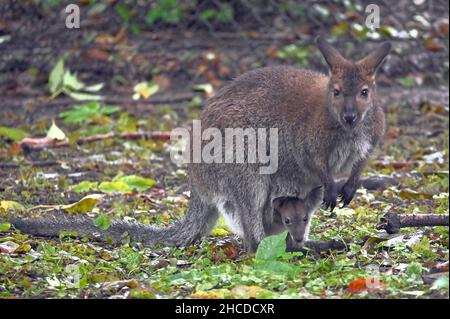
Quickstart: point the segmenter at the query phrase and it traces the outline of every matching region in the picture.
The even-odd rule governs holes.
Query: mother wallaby
[[[329,66],[329,75],[287,66],[268,67],[251,71],[240,76],[220,90],[214,97],[210,98],[200,117],[203,132],[210,128],[218,129],[224,136],[226,129],[235,128],[246,129],[250,128],[277,129],[278,135],[266,143],[275,143],[275,147],[270,147],[270,151],[277,152],[277,170],[263,175],[260,169],[263,164],[248,160],[252,153],[245,153],[244,163],[224,163],[222,155],[211,163],[192,163],[189,167],[189,180],[191,188],[191,197],[188,211],[183,218],[169,227],[159,228],[134,223],[114,222],[108,230],[103,231],[95,227],[91,221],[84,218],[68,218],[12,221],[15,227],[31,234],[46,235],[56,235],[62,231],[76,231],[81,235],[92,236],[96,232],[101,238],[110,237],[117,240],[126,231],[133,240],[149,245],[159,242],[166,244],[188,245],[205,235],[214,225],[221,212],[243,240],[247,252],[255,251],[259,242],[267,235],[273,220],[273,200],[278,197],[292,195],[307,199],[311,191],[322,185],[320,196],[312,196],[316,201],[309,206],[312,214],[323,200],[326,206],[333,209],[340,195],[345,206],[352,200],[359,183],[359,177],[367,158],[384,134],[385,126],[384,114],[381,108],[375,104],[375,73],[390,50],[390,44],[384,42],[366,57],[356,62],[349,61],[323,39],[318,37],[317,45]],[[350,177],[341,189],[337,189],[334,179],[342,174]],[[235,149],[239,155],[250,144],[251,136],[247,136],[246,142]],[[299,245],[307,238],[298,238]],[[203,146],[209,141],[201,140]],[[193,139],[201,137],[193,135]]]

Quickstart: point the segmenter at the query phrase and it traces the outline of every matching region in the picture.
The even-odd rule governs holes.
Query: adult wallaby
[[[317,44],[331,70],[328,75],[287,66],[267,67],[243,74],[224,87],[213,97],[208,100],[207,105],[200,117],[202,129],[217,128],[223,133],[227,128],[278,128],[277,151],[278,169],[271,174],[261,174],[259,163],[193,163],[189,165],[189,180],[191,188],[191,195],[189,207],[184,217],[168,228],[157,228],[134,223],[115,222],[112,229],[117,233],[127,232],[133,241],[139,241],[146,245],[158,243],[181,245],[188,245],[205,235],[214,225],[221,212],[234,227],[249,252],[255,251],[259,242],[268,234],[273,223],[273,199],[296,194],[302,199],[318,186],[322,186],[320,195],[312,205],[313,210],[317,209],[323,198],[326,208],[334,209],[338,196],[342,197],[344,206],[352,200],[359,183],[359,177],[367,158],[384,134],[385,126],[384,114],[381,108],[375,104],[375,73],[390,50],[390,43],[382,44],[361,60],[353,62],[346,59],[323,39],[318,37]],[[39,235],[54,236],[63,231],[76,231],[79,235],[105,234],[93,225],[92,221],[82,218],[59,218],[50,220],[15,220],[12,225],[24,232]],[[337,189],[334,179],[341,175],[350,175],[341,189]]]

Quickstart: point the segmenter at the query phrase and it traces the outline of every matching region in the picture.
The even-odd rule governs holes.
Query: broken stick
[[[439,226],[449,226],[449,215],[437,214],[431,214],[409,215],[399,215],[395,213],[386,213],[380,220],[380,221],[376,227],[376,229],[384,229],[387,233],[392,234],[400,232],[400,228],[409,227]]]

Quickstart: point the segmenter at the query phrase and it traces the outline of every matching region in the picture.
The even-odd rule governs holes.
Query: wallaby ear
[[[380,66],[384,59],[389,53],[391,49],[391,44],[388,42],[384,42],[375,49],[374,51],[364,58],[356,63],[373,74],[377,71],[378,67]]]
[[[279,210],[282,206],[285,198],[283,197],[278,197],[280,198],[275,198],[272,203],[275,210]]]
[[[330,68],[331,69],[343,64],[346,62],[346,59],[333,47],[322,37],[320,36],[316,38],[316,44],[318,48],[322,54]]]

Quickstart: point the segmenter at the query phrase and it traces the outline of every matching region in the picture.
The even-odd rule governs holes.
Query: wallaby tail
[[[135,222],[113,221],[107,230],[103,230],[97,227],[92,219],[85,217],[70,217],[66,216],[34,219],[10,219],[9,222],[16,228],[27,234],[48,237],[56,237],[62,232],[70,233],[75,231],[79,237],[86,236],[92,240],[103,241],[111,240],[114,242],[120,242],[124,235],[129,236],[130,240],[136,242],[140,242],[147,246],[151,246],[158,243],[168,245],[185,246],[191,244],[206,234],[214,225],[218,216],[217,212],[210,207],[203,203],[196,193],[192,192],[192,194],[188,209],[184,217],[170,226],[166,227],[156,227]]]

